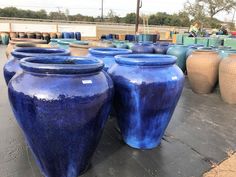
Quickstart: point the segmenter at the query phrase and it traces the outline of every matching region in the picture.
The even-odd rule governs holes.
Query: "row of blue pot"
[[[44,176],[51,177],[76,177],[81,174],[88,168],[90,160],[96,148],[109,115],[113,99],[113,105],[116,111],[118,124],[120,128],[122,136],[125,142],[132,147],[140,149],[150,149],[159,145],[180,97],[184,83],[184,77],[182,72],[176,64],[176,57],[167,55],[141,54],[131,54],[131,50],[108,48],[98,48],[90,49],[90,53],[88,57],[81,58],[69,56],[69,52],[63,49],[23,48],[17,48],[12,53],[12,57],[4,67],[4,74],[8,87],[10,103],[16,119],[23,131],[29,145],[37,161]],[[113,66],[106,63],[110,60],[114,61]],[[107,67],[104,71],[104,62]]]

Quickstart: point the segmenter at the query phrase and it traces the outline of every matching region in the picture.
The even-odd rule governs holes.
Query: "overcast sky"
[[[101,12],[100,10],[101,4],[101,0],[41,0],[43,1],[37,0],[0,0],[0,7],[13,6],[24,9],[30,9],[35,10],[44,9],[48,11],[56,11],[59,9],[64,12],[68,8],[71,15],[79,13],[86,15],[99,16]],[[149,14],[159,12],[176,13],[183,9],[183,5],[187,0],[143,0],[143,6],[141,10],[141,13]],[[110,8],[118,15],[123,16],[127,13],[135,12],[136,8],[136,4],[137,0],[104,0],[104,14],[106,15]],[[226,15],[228,14],[221,14],[217,17],[222,20],[228,19],[232,19],[233,14]]]

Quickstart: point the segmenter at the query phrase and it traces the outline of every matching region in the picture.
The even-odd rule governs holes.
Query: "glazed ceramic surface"
[[[103,63],[97,60],[88,58],[62,57],[32,57],[21,60],[21,65],[23,72],[12,79],[9,84],[9,99],[16,119],[23,132],[29,146],[41,170],[42,174],[46,177],[77,177],[83,173],[88,168],[90,161],[99,141],[110,111],[113,91],[113,84],[108,74],[102,71]]]
[[[221,96],[224,101],[230,104],[236,104],[236,69],[235,71],[236,65],[236,53],[232,54],[229,54],[228,57],[224,58],[225,59],[221,61],[219,68],[219,81]]]
[[[4,76],[6,83],[7,84],[13,76],[17,73],[23,72],[19,64],[21,59],[26,57],[37,56],[43,56],[47,55],[56,56],[66,56],[70,55],[70,52],[66,50],[62,49],[48,48],[32,48],[28,47],[30,48],[20,48],[16,49],[12,52],[12,56],[5,65],[4,68]]]
[[[186,70],[186,55],[188,48],[188,46],[182,45],[172,45],[172,47],[171,45],[167,51],[167,55],[172,55],[177,57],[177,64],[181,69],[184,73]]]
[[[210,51],[204,50],[196,50],[188,57],[187,62],[187,66],[188,76],[192,90],[196,93],[203,94],[207,94],[212,92],[218,80],[218,72],[220,60],[220,57],[217,51],[209,50]]]
[[[113,80],[115,88],[115,92],[114,105],[117,115],[118,122],[124,141],[132,147],[140,149],[149,149],[154,148],[159,145],[173,113],[182,91],[184,82],[183,72],[175,65],[176,57],[164,55],[153,55],[130,54],[132,55],[116,56],[116,64],[111,67],[108,71]]]
[[[118,48],[90,48],[89,51],[89,56],[91,56],[99,59],[103,61],[105,65],[104,68],[105,72],[106,71],[114,64],[115,64],[115,58],[113,58],[117,55],[127,54],[131,54],[132,52],[131,50]]]

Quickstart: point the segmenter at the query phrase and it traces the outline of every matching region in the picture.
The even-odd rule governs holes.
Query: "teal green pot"
[[[176,37],[176,43],[179,44],[183,44],[183,34],[177,34]]]
[[[51,40],[50,38],[50,43],[48,44],[52,47],[58,47],[58,41],[59,39],[52,38]]]
[[[131,49],[134,45],[134,43],[130,42],[125,43],[128,45],[128,49]]]
[[[227,38],[225,39],[224,40],[224,46],[231,47],[232,49],[236,49],[236,38]]]
[[[218,47],[222,45],[223,41],[221,38],[217,37],[211,37],[210,39],[209,37],[209,42],[208,46],[214,47]]]
[[[177,57],[177,61],[176,63],[181,69],[185,74],[186,68],[186,55],[188,48],[188,46],[182,45],[172,45],[172,47],[171,45],[167,51],[167,55],[172,55]]]
[[[231,54],[236,54],[236,50],[234,49],[227,49],[225,50],[221,50],[220,49],[219,54],[221,58],[222,59],[226,58]]]
[[[64,49],[69,49],[69,44],[78,41],[75,39],[61,39],[57,41],[59,46],[59,48]]]
[[[8,45],[9,41],[9,34],[7,33],[1,33],[1,40],[3,45]]]
[[[184,36],[183,40],[183,44],[186,45],[192,45],[196,43],[196,39],[197,38],[193,37]]]
[[[196,44],[200,44],[205,46],[206,47],[210,46],[209,45],[209,39],[205,37],[197,37],[196,40]]]

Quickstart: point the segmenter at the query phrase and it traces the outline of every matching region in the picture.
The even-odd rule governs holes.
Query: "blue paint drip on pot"
[[[118,123],[121,130],[121,133],[125,142],[132,147],[140,149],[152,149],[159,145],[173,113],[182,91],[184,82],[184,77],[182,71],[175,65],[176,57],[164,55],[131,54],[131,55],[116,56],[116,60],[117,64],[113,65],[108,71],[113,80],[115,88],[114,106],[117,114]]]
[[[20,64],[24,71],[12,79],[9,84],[9,97],[16,120],[22,129],[32,152],[44,176],[51,177],[76,177],[82,174],[88,168],[90,161],[99,141],[110,111],[113,91],[113,86],[112,81],[108,74],[102,71],[103,63],[98,60],[89,58],[67,57],[59,57],[35,57],[23,59]]]

